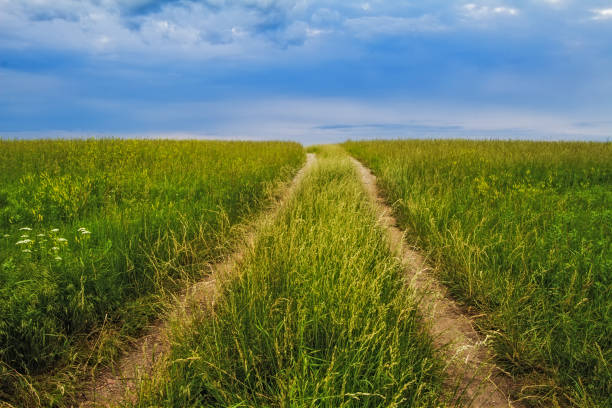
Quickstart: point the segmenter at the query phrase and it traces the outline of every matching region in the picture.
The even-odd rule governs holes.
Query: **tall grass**
[[[410,239],[428,252],[439,265],[440,276],[456,296],[486,315],[478,320],[480,327],[492,336],[497,354],[507,368],[515,373],[529,374],[540,387],[525,388],[523,392],[544,407],[565,401],[577,406],[612,406],[612,145],[595,143],[470,142],[466,141],[379,141],[375,142],[349,142],[344,145],[353,155],[372,168],[402,224],[410,233]]]
[[[0,142],[0,399],[21,406],[59,406],[68,404],[78,377],[79,367],[110,363],[116,357],[125,339],[138,334],[160,310],[158,298],[164,291],[177,289],[184,277],[196,277],[208,269],[203,266],[222,252],[230,227],[259,208],[275,182],[290,177],[304,161],[303,147],[294,143],[87,140],[83,141],[58,141]]]
[[[212,314],[204,314],[187,325],[178,323],[173,335],[172,353],[167,366],[160,374],[142,383],[139,406],[224,407],[382,407],[434,407],[440,396],[440,364],[433,355],[431,343],[419,325],[414,301],[402,286],[401,268],[389,252],[382,228],[376,225],[376,216],[346,155],[331,148],[318,149],[320,160],[306,176],[294,196],[271,224],[264,226],[254,246],[240,266],[239,275],[223,284],[220,297]]]

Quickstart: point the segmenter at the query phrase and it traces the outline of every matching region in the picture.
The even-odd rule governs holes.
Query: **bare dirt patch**
[[[525,406],[521,403],[510,399],[511,391],[515,388],[512,379],[493,363],[494,355],[487,345],[487,340],[475,330],[472,319],[462,311],[458,304],[448,296],[446,288],[437,281],[423,256],[405,243],[403,231],[398,228],[396,219],[392,215],[392,209],[388,206],[378,190],[375,175],[358,161],[352,158],[365,189],[378,210],[380,223],[387,229],[391,248],[397,255],[405,267],[406,281],[420,296],[420,311],[426,322],[435,346],[447,360],[446,372],[448,379],[446,385],[449,391],[455,394],[454,403],[479,408],[505,408],[509,407],[520,408]]]

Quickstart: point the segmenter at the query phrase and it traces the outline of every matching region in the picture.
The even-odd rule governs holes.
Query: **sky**
[[[371,0],[367,1],[267,0],[0,0],[0,138],[79,137],[124,137],[262,139],[296,140],[308,144],[368,138],[467,138],[612,141],[612,1],[594,0]]]

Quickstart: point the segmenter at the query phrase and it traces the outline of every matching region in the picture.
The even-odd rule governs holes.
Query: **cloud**
[[[608,8],[606,9],[600,9],[590,10],[593,14],[592,19],[595,20],[605,20],[612,19],[612,8]]]
[[[595,121],[592,112],[610,112],[612,57],[610,42],[612,25],[592,21],[610,19],[610,11],[598,0],[571,1],[567,0],[435,0],[416,2],[385,0],[337,1],[297,0],[0,0],[0,130],[47,129],[106,131],[202,132],[206,134],[269,135],[344,134],[381,134],[455,131],[453,125],[469,130],[479,128],[458,119],[445,124],[439,116],[432,123],[412,122],[406,117],[417,104],[399,113],[389,100],[447,103],[456,106],[495,106],[501,109],[521,109],[560,117],[572,117],[575,123]],[[310,98],[317,102],[277,104],[275,97],[292,101]],[[346,102],[372,100],[365,110]],[[511,120],[499,120],[496,128],[512,129]],[[590,132],[594,129],[573,127],[571,133]],[[322,104],[325,112],[315,110],[314,103]],[[478,116],[478,108],[465,114]],[[557,122],[544,121],[550,128]]]
[[[492,17],[497,16],[516,16],[519,14],[519,10],[516,8],[505,6],[495,6],[495,7],[479,5],[473,3],[470,3],[463,5],[462,10],[464,15],[468,17],[476,19],[480,19]]]
[[[177,0],[154,1],[148,0],[92,0],[88,1],[60,0],[53,2],[44,2],[37,0],[25,0],[18,2],[1,1],[0,11],[0,45],[22,48],[42,47],[48,49],[71,50],[92,55],[136,55],[140,61],[142,55],[148,54],[154,57],[162,52],[167,56],[189,59],[207,59],[231,55],[235,56],[248,55],[267,47],[283,49],[303,45],[310,40],[331,31],[331,26],[337,23],[328,18],[335,12],[319,7],[310,7],[307,1],[263,0],[209,0],[205,1]]]
[[[612,129],[612,123],[593,116],[582,123],[567,115],[553,115],[513,109],[498,109],[491,107],[452,107],[437,103],[432,104],[419,101],[358,101],[346,99],[260,99],[220,100],[212,102],[170,103],[160,106],[144,102],[137,103],[127,111],[121,103],[113,102],[92,101],[86,109],[105,108],[104,123],[125,122],[127,116],[134,127],[106,128],[95,130],[52,131],[31,129],[23,130],[0,128],[0,138],[23,137],[75,137],[94,136],[176,138],[209,138],[263,140],[267,139],[296,140],[306,144],[340,142],[348,139],[397,138],[450,138],[564,140],[609,140]],[[182,122],[182,127],[167,127],[167,120]],[[5,114],[0,110],[0,119]]]
[[[95,57],[129,58],[141,62],[166,58],[189,61],[209,60],[218,58],[259,59],[267,55],[277,56],[276,50],[286,50],[333,41],[340,43],[356,40],[368,41],[374,38],[397,37],[418,33],[456,32],[465,29],[466,20],[472,25],[478,19],[480,28],[498,32],[500,28],[486,21],[503,18],[520,21],[537,24],[537,3],[557,4],[556,0],[540,0],[534,4],[521,2],[521,9],[498,2],[464,2],[460,0],[402,3],[385,0],[362,2],[307,0],[60,0],[53,1],[29,0],[12,1],[0,0],[0,43],[15,48],[39,48],[72,51]],[[607,17],[606,9],[597,11],[593,18],[602,19]]]
[[[398,11],[391,1],[381,1],[352,4],[348,2],[331,3],[314,0],[103,0],[58,0],[54,1],[24,0],[17,2],[2,0],[0,11],[0,40],[14,47],[41,47],[62,50],[72,50],[92,55],[133,55],[141,61],[143,55],[158,55],[162,52],[173,58],[207,59],[231,55],[235,57],[274,48],[285,49],[302,46],[319,37],[333,35],[365,39],[421,32],[434,32],[452,28],[456,23],[448,13],[448,8],[402,5]],[[487,14],[500,15],[514,15],[518,10],[504,6],[492,7],[469,4],[464,6],[464,12],[474,17],[482,17]]]

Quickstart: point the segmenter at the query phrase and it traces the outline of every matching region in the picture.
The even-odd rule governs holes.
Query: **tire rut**
[[[369,169],[357,160],[350,157],[360,177],[365,190],[378,210],[380,223],[386,228],[391,249],[399,258],[404,266],[407,284],[415,290],[420,300],[419,307],[435,346],[447,361],[445,372],[448,378],[445,385],[450,394],[454,395],[452,403],[477,408],[524,408],[523,403],[516,401],[512,401],[510,395],[515,386],[511,378],[494,364],[494,354],[487,345],[487,338],[483,338],[474,328],[473,320],[462,312],[458,304],[448,296],[446,288],[436,280],[424,257],[405,243],[403,231],[397,226],[397,222],[377,187],[376,178]]]
[[[158,320],[148,329],[147,334],[134,341],[129,350],[112,369],[108,369],[92,380],[83,392],[83,400],[77,405],[81,408],[104,408],[116,406],[122,402],[136,402],[138,378],[152,374],[156,366],[170,350],[171,344],[169,337],[169,322],[178,319],[187,319],[194,314],[196,308],[212,311],[219,292],[221,282],[234,276],[247,251],[254,243],[256,235],[257,226],[246,232],[240,247],[221,262],[210,265],[210,272],[207,277],[191,286],[182,293],[176,296],[173,307],[166,317]],[[272,208],[262,213],[252,225],[258,225],[272,220],[293,194],[306,172],[316,161],[315,154],[308,153],[306,162],[298,172]]]

